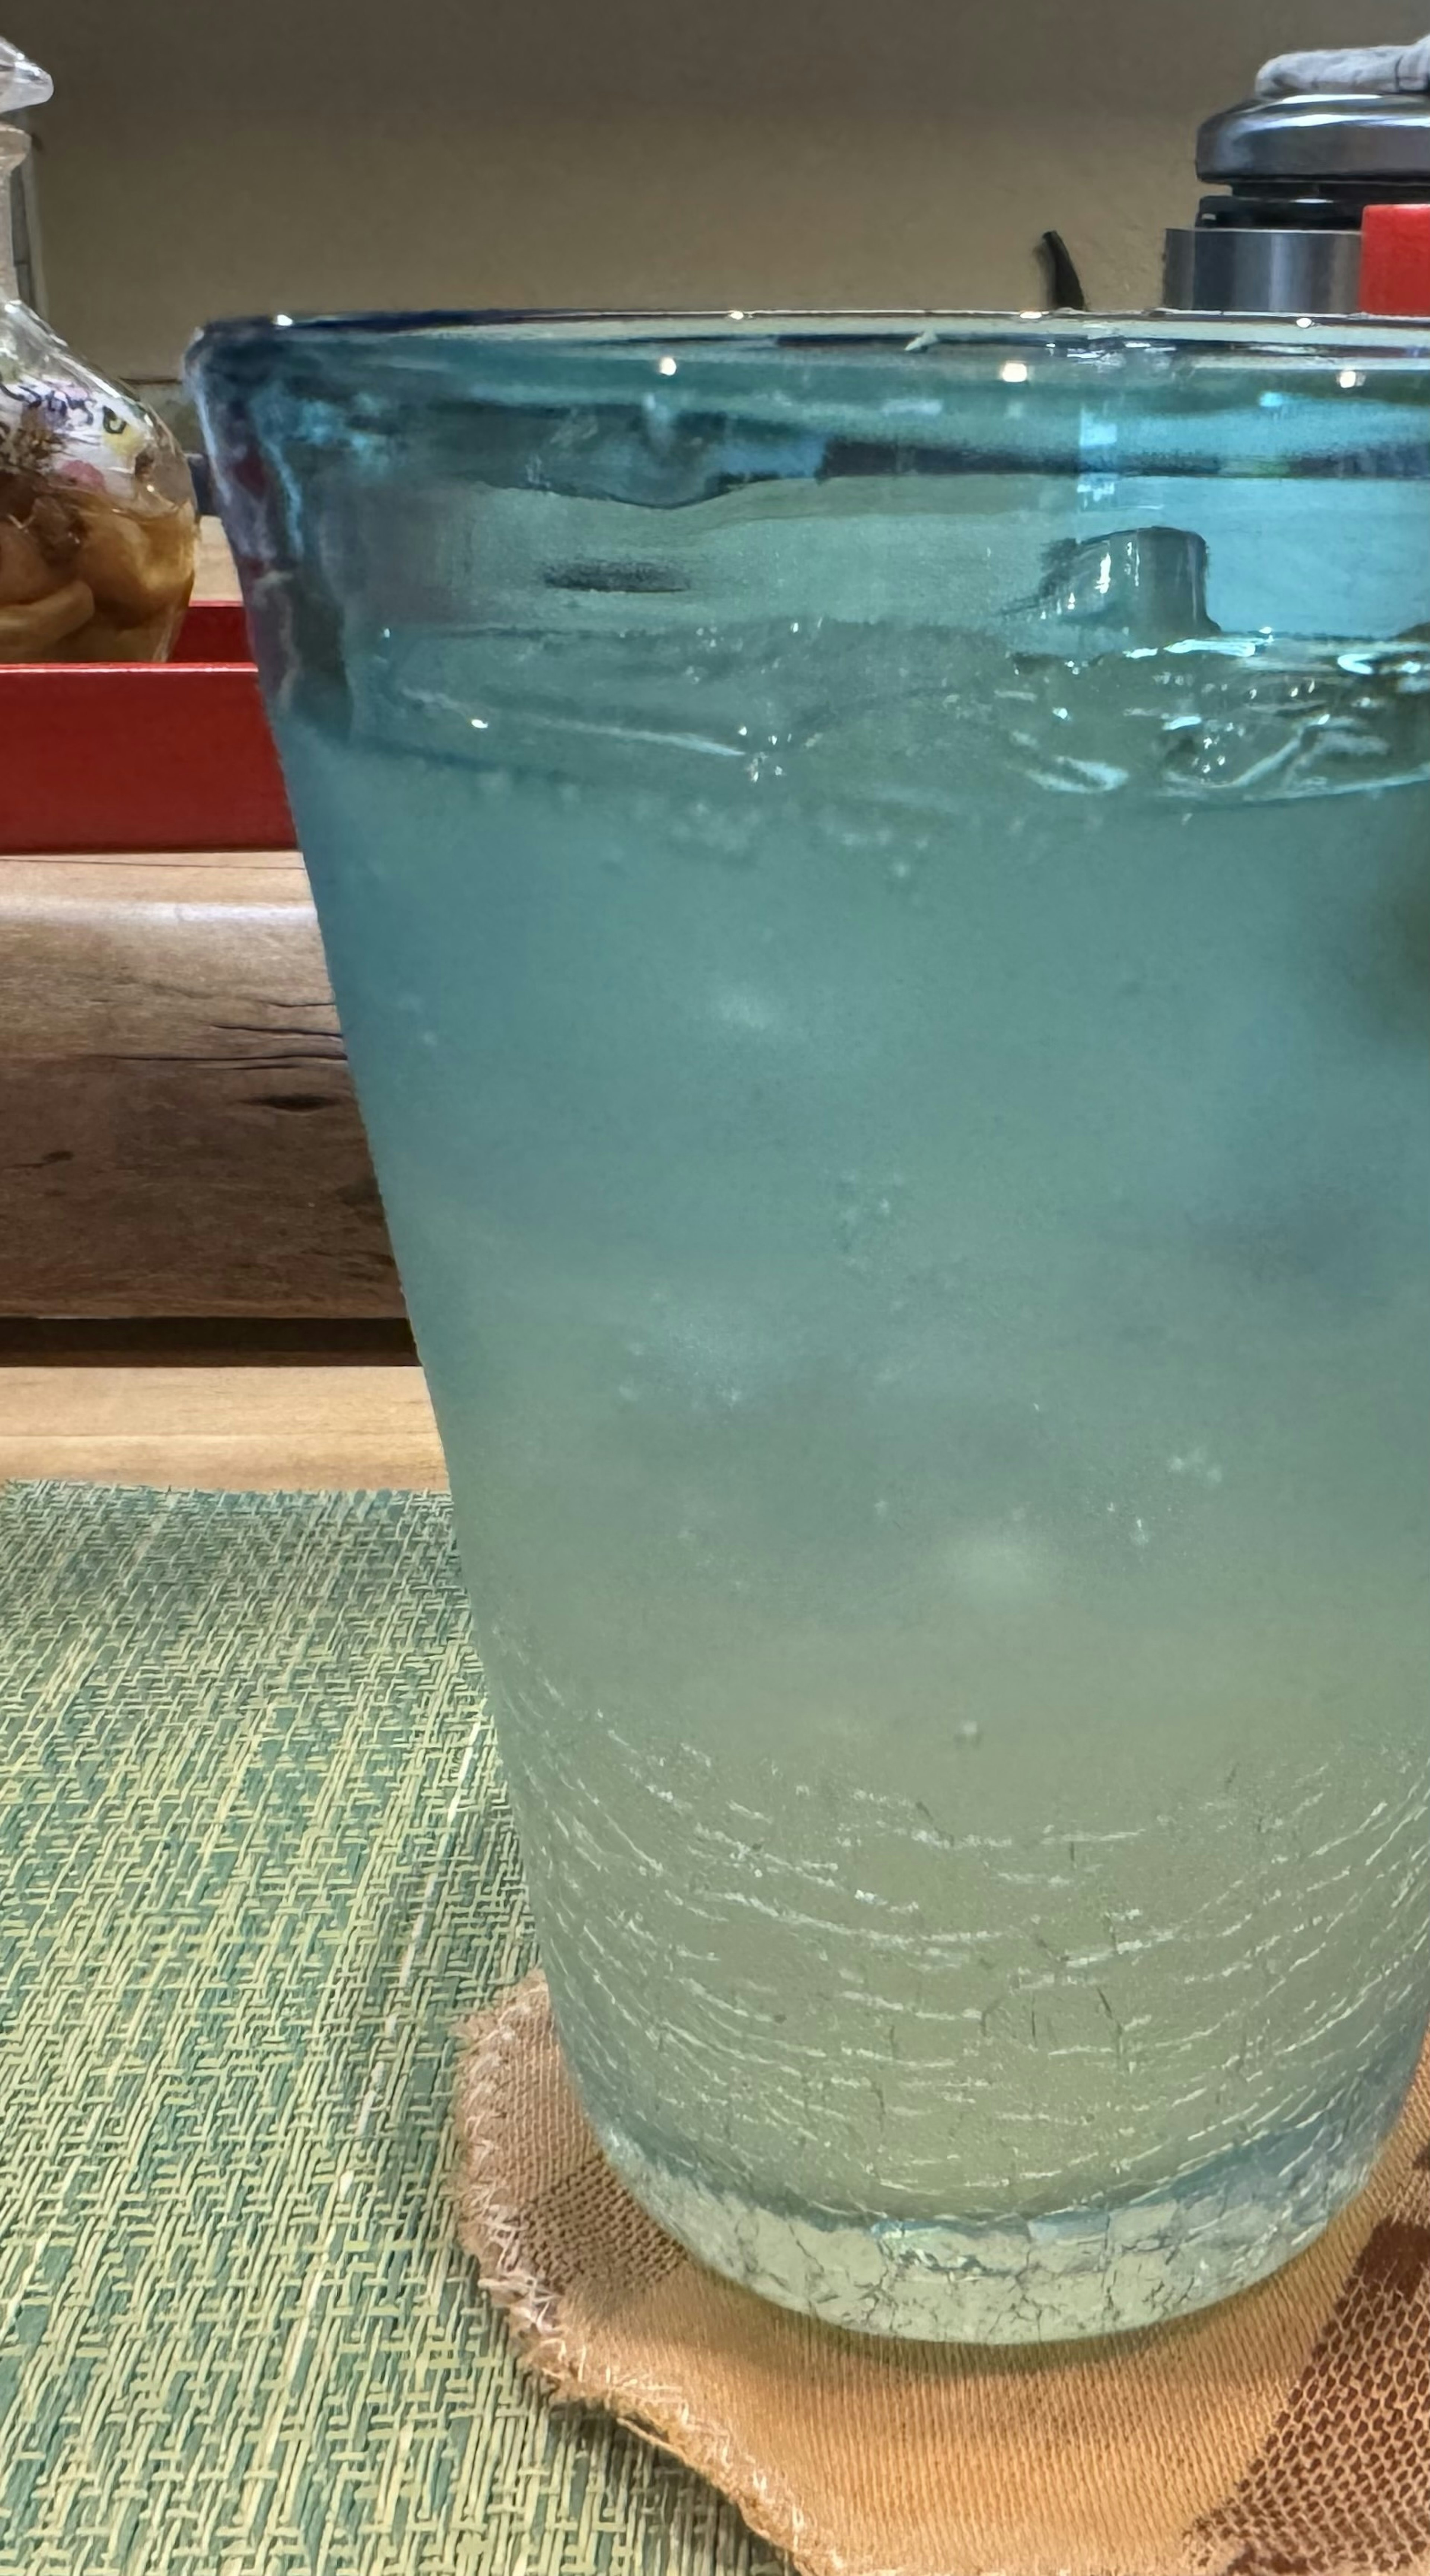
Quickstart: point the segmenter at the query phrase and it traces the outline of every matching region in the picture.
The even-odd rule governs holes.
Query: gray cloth
[[[1275,58],[1263,67],[1256,81],[1256,95],[1262,98],[1320,92],[1406,93],[1430,91],[1430,39],[1430,35],[1411,46],[1385,46],[1289,53]]]

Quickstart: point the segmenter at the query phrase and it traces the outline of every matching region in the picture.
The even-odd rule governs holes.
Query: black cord
[[[1088,311],[1088,299],[1076,265],[1063,237],[1055,230],[1047,230],[1040,237],[1037,248],[1044,266],[1050,310]]]

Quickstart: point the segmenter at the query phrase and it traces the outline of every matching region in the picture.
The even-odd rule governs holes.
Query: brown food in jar
[[[58,659],[85,662],[157,662],[166,660],[184,611],[177,603],[144,620],[117,619],[101,607],[83,627],[65,639],[59,650]]]
[[[42,487],[37,493],[29,510],[26,525],[48,561],[67,579],[73,577],[81,533],[78,515],[72,504],[59,493]]]
[[[191,507],[144,514],[128,511],[105,494],[86,493],[76,503],[81,533],[74,568],[102,606],[135,622],[186,603],[192,588],[197,540],[197,519]]]
[[[0,607],[29,605],[62,588],[70,576],[50,561],[31,523],[0,517]]]
[[[27,603],[0,606],[0,662],[27,662],[47,659],[57,645],[86,625],[95,612],[94,595],[86,582],[75,578],[41,599]]]

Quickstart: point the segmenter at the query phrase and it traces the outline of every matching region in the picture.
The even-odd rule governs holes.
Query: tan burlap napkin
[[[1317,2245],[1271,2282],[1182,2324],[1112,2340],[1014,2354],[863,2339],[781,2312],[701,2268],[639,2209],[603,2161],[563,2070],[543,1979],[537,1975],[467,2030],[457,2089],[459,2230],[525,2354],[557,2397],[600,2404],[704,2475],[812,2576],[1381,2576],[1430,2569],[1430,2058],[1371,2187]]]

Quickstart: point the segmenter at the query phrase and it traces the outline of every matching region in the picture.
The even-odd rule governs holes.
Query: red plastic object
[[[1389,316],[1430,316],[1430,205],[1383,204],[1367,206],[1363,220],[1360,295],[1360,309],[1365,313]]]
[[[258,686],[242,607],[204,603],[189,610],[170,663],[0,665],[0,851],[6,855],[293,848],[295,832]]]

